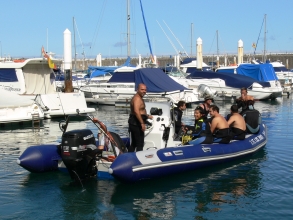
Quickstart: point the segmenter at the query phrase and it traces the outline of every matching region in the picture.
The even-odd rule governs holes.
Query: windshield
[[[275,72],[285,72],[290,71],[285,67],[274,67]]]

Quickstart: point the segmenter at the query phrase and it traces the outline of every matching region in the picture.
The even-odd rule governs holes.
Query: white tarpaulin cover
[[[51,76],[53,74],[51,69],[50,69],[48,65],[28,64],[23,67],[23,72],[25,80],[26,90],[25,94],[48,94],[55,93],[56,89],[55,84],[55,78]]]

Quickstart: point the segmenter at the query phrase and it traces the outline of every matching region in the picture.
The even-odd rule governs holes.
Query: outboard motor
[[[216,94],[217,92],[212,90],[211,88],[204,84],[200,84],[197,89],[198,93],[202,96],[203,96],[203,97],[208,95],[212,97],[216,96]]]
[[[81,130],[75,130],[69,131],[63,134],[62,138],[61,151],[61,156],[64,163],[69,172],[72,179],[79,181],[91,176],[95,176],[97,172],[96,163],[96,155],[101,152],[97,148],[95,138],[91,130],[87,129],[83,129]]]

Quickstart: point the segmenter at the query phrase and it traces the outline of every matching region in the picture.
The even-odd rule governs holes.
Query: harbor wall
[[[266,59],[271,61],[272,62],[278,60],[284,64],[288,69],[293,69],[293,54],[289,53],[283,54],[277,54],[271,53],[266,55]],[[102,66],[115,66],[115,64],[118,66],[122,65],[126,60],[126,58],[120,58],[116,57],[118,58],[103,58],[102,61]],[[88,66],[97,66],[97,62],[96,59],[84,59],[80,60],[76,60],[76,68],[79,69],[87,69]],[[157,57],[157,61],[159,66],[163,67],[169,64],[169,65],[173,65],[174,63],[174,57],[170,56],[169,57],[165,56],[161,56],[163,57]],[[261,61],[263,60],[263,55],[257,55],[253,56],[250,54],[244,54],[243,58],[243,62],[245,63],[249,63],[253,58],[258,59]],[[212,62],[216,62],[216,55],[206,55],[204,56],[203,57],[203,62],[207,63]],[[234,62],[235,56],[237,60],[237,54],[233,55],[228,55],[227,58],[227,65],[235,63]],[[220,65],[224,65],[224,55],[219,55],[219,63]],[[138,64],[138,57],[135,57],[131,59],[131,64],[136,65]],[[142,61],[146,61],[150,59],[147,57],[142,57]],[[75,61],[71,61],[73,62],[73,67]]]

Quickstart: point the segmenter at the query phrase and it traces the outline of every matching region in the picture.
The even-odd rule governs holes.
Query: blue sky
[[[293,52],[293,0],[206,0],[142,0],[148,31],[154,54],[158,56],[167,56],[176,54],[175,50],[165,35],[157,22],[158,21],[178,51],[183,51],[181,44],[187,53],[191,55],[191,23],[193,23],[192,55],[196,55],[196,39],[200,37],[203,42],[203,55],[217,54],[217,41],[216,33],[218,29],[218,46],[220,54],[236,54],[238,42],[240,38],[244,43],[244,53],[253,53],[252,43],[259,41],[256,53],[262,53],[264,46],[264,26],[261,31],[264,14],[267,14],[267,51],[272,53],[281,52]],[[126,16],[126,0],[48,0],[11,0],[1,1],[0,12],[0,56],[23,57],[40,57],[42,45],[48,51],[54,52],[58,58],[63,56],[63,32],[68,28],[72,34],[72,47],[73,45],[73,16],[75,19],[77,28],[76,35],[76,48],[79,58],[84,50],[87,58],[95,57],[99,52],[104,57],[126,57],[127,53],[126,36],[127,27]],[[142,18],[139,0],[130,0],[131,55],[135,57],[139,54],[146,56],[150,54]],[[166,23],[179,41],[180,45],[168,29]]]

